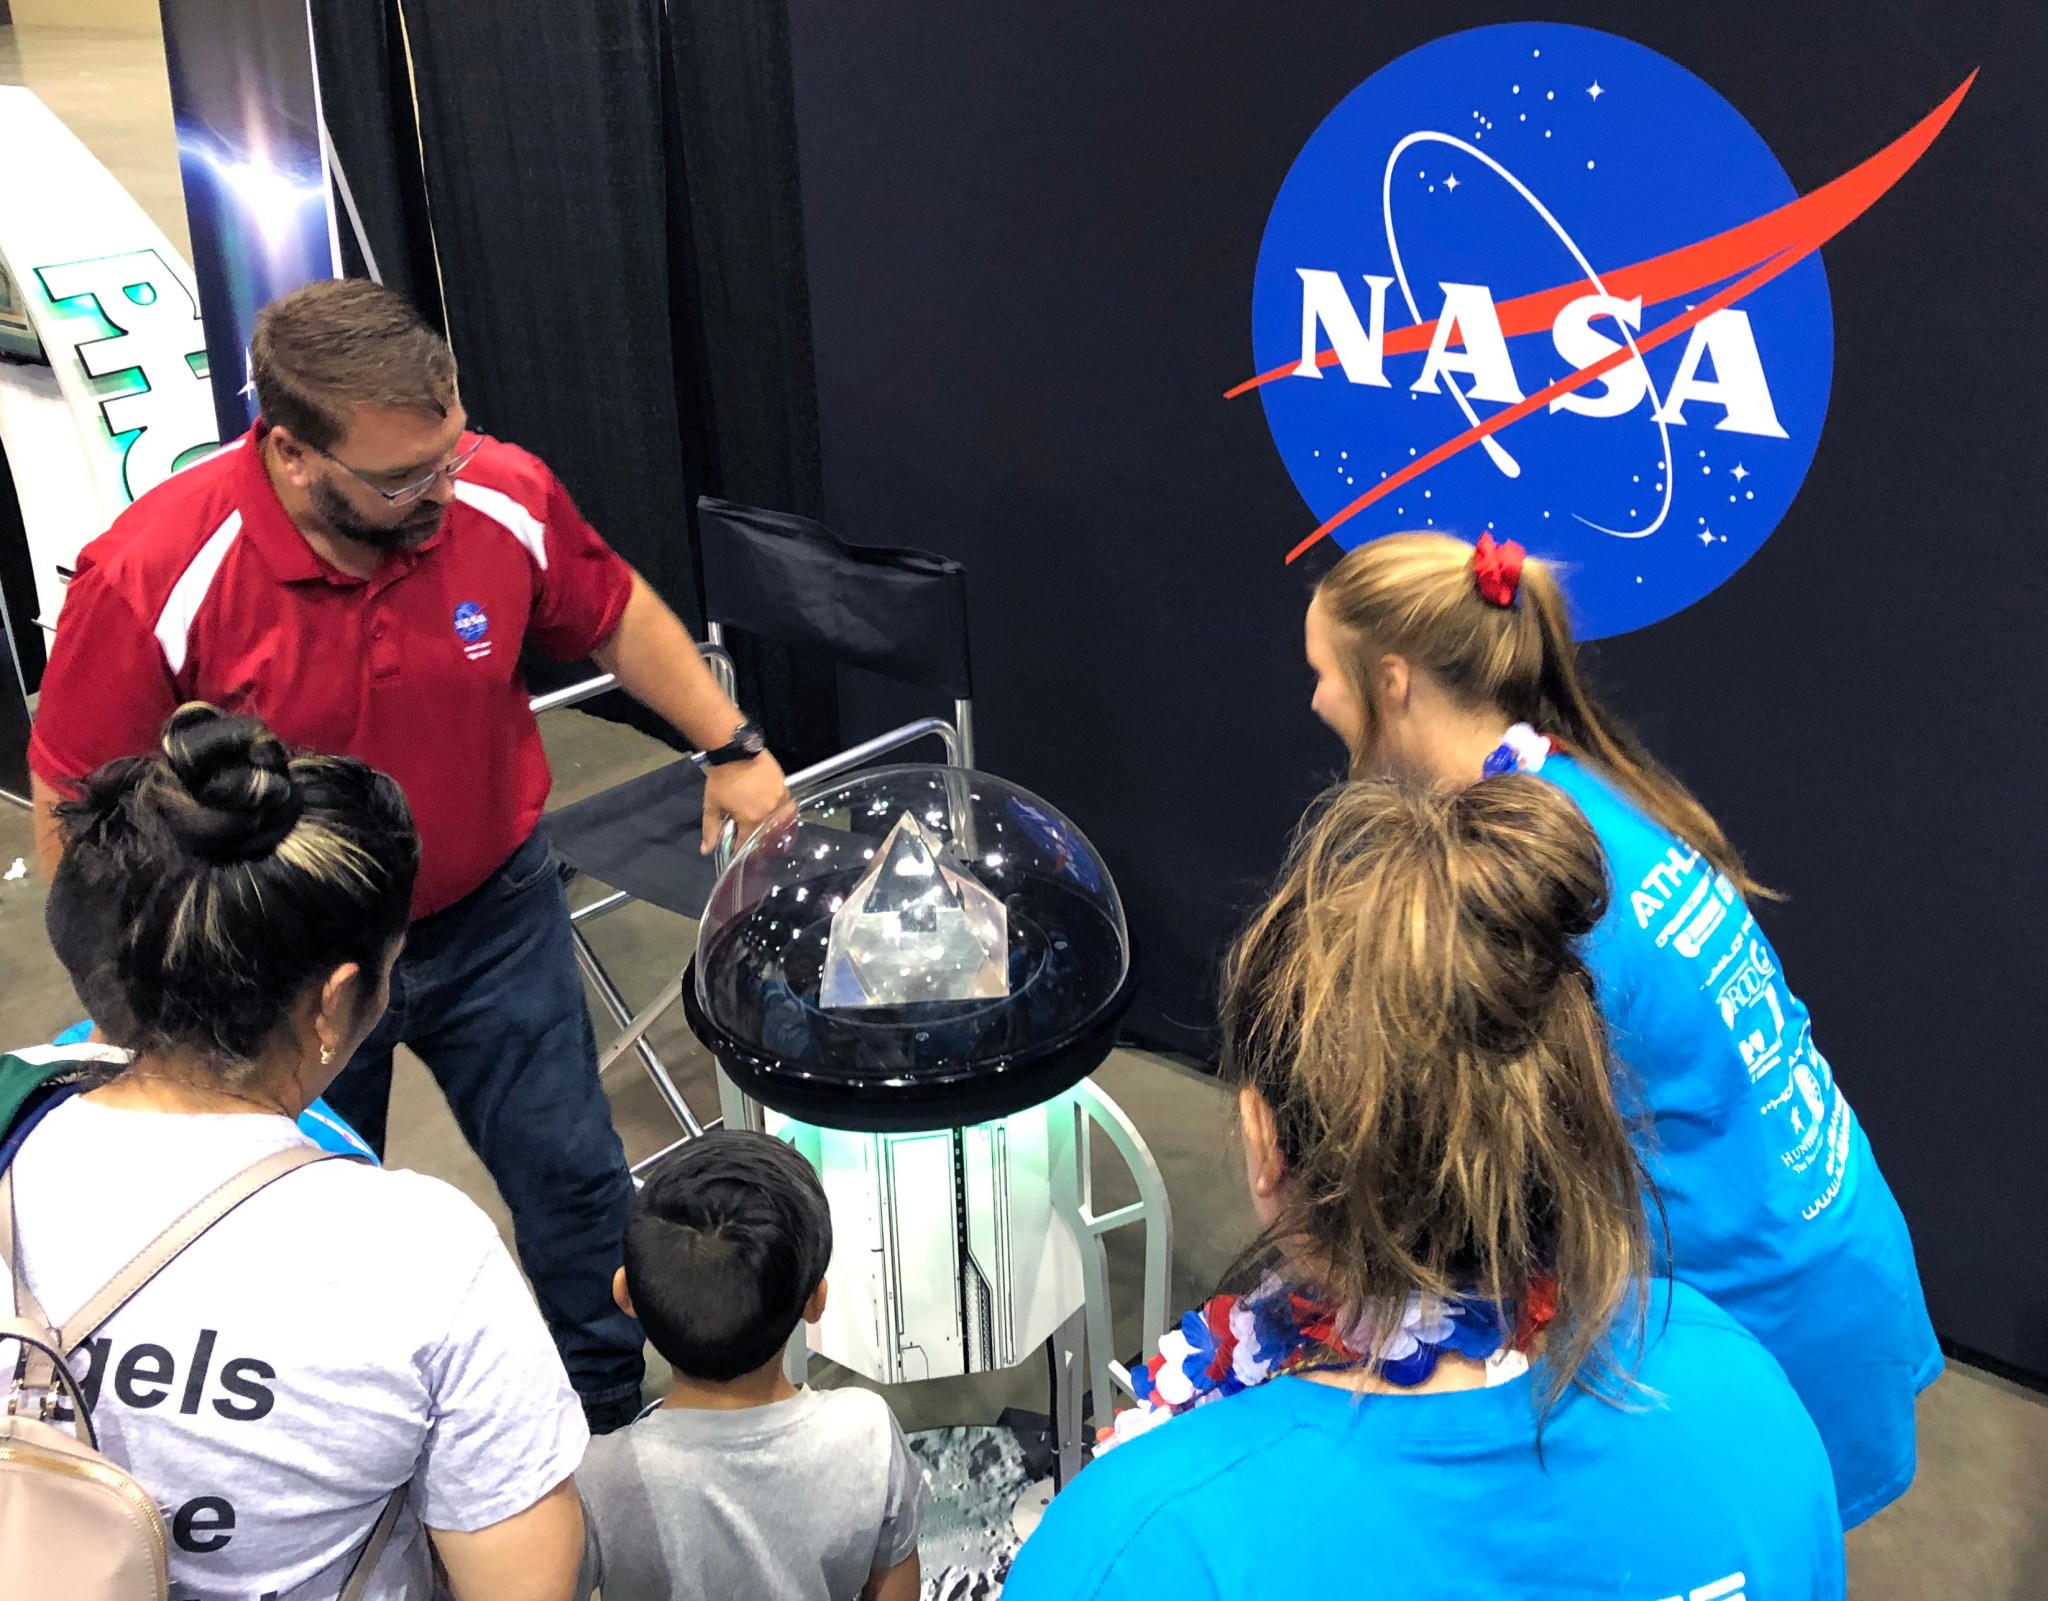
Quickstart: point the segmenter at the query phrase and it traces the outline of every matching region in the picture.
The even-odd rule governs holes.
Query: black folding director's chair
[[[913,549],[849,546],[814,521],[704,497],[698,502],[704,603],[710,636],[703,653],[728,695],[733,692],[732,662],[722,643],[728,627],[952,697],[953,718],[919,717],[788,777],[797,794],[925,737],[941,740],[948,765],[965,768],[973,764],[972,697],[964,567],[950,559]],[[650,1027],[681,995],[682,971],[636,1013],[595,954],[583,926],[632,901],[644,901],[693,920],[700,919],[725,849],[714,859],[700,854],[705,779],[697,759],[688,756],[549,815],[546,827],[565,869],[605,885],[609,892],[571,914],[577,960],[621,1031],[600,1053],[601,1072],[632,1049],[689,1140],[721,1120],[698,1118],[647,1036]],[[577,703],[615,686],[607,674],[533,700],[536,712]],[[676,1147],[672,1145],[635,1166],[636,1175]]]

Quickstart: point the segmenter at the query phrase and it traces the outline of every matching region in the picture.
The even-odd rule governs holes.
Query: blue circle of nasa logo
[[[1773,153],[1737,111],[1695,75],[1639,43],[1566,24],[1508,24],[1447,36],[1399,57],[1350,93],[1313,134],[1284,181],[1264,232],[1253,292],[1255,379],[1272,434],[1292,479],[1321,524],[1294,555],[1329,537],[1345,550],[1390,531],[1433,528],[1472,539],[1489,529],[1563,565],[1577,625],[1585,638],[1617,634],[1667,618],[1710,593],[1757,551],[1788,510],[1810,466],[1825,420],[1834,358],[1830,296],[1817,245],[1785,236],[1805,207]]]
[[[488,631],[489,621],[487,614],[481,606],[473,602],[463,602],[456,607],[454,613],[454,629],[465,644],[474,644],[481,640]]]

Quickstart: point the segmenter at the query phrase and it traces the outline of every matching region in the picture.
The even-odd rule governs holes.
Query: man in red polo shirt
[[[730,816],[744,833],[788,803],[781,772],[756,730],[717,686],[681,621],[581,517],[560,482],[530,453],[468,430],[448,347],[401,298],[371,283],[333,280],[291,293],[261,313],[250,350],[261,419],[245,437],[143,496],[83,552],[62,609],[29,750],[45,867],[62,848],[51,810],[66,787],[110,759],[152,749],[170,712],[195,698],[259,716],[293,747],[355,756],[393,775],[409,796],[424,846],[412,927],[384,1021],[328,1093],[329,1102],[381,1151],[394,1045],[405,1042],[421,1054],[512,1211],[519,1254],[594,1427],[613,1427],[635,1415],[642,1373],[641,1334],[610,1296],[632,1184],[601,1087],[561,882],[538,830],[551,779],[518,664],[525,640],[563,660],[589,655],[715,761],[706,771],[705,843]]]

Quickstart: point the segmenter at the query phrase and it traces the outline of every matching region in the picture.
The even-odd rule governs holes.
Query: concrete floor
[[[1920,1475],[1909,1495],[1849,1538],[1853,1601],[2044,1601],[2048,1596],[2048,1400],[1983,1373],[1954,1364],[1921,1400]],[[187,240],[160,38],[23,26],[0,29],[0,83],[26,83],[109,165],[182,250]],[[1161,1165],[1175,1204],[1175,1302],[1182,1307],[1199,1300],[1251,1227],[1236,1175],[1225,1099],[1213,1084],[1160,1059],[1119,1051],[1097,1079],[1133,1118]],[[27,816],[0,802],[0,1046],[44,1040],[77,1017],[79,1008],[42,935],[42,885],[33,872],[3,876],[31,848]],[[504,1223],[503,1208],[421,1067],[402,1058],[392,1117],[394,1163],[437,1174],[461,1186]],[[545,720],[560,805],[668,759],[652,742],[569,711]],[[594,924],[593,942],[632,998],[646,999],[687,960],[695,931],[684,921],[635,906]],[[1042,1372],[1034,1363],[1005,1376],[932,1382],[889,1392],[906,1428],[989,1421],[1006,1405],[1045,1408]],[[674,1123],[630,1057],[607,1083],[628,1155],[637,1159],[674,1139]],[[695,1105],[706,1115],[715,1105],[708,1062],[673,1011],[653,1037]],[[1130,1306],[1137,1265],[1130,1244],[1112,1239],[1112,1274],[1120,1305]],[[1135,1328],[1120,1318],[1120,1348],[1136,1348]]]
[[[161,33],[128,33],[109,29],[21,25],[0,27],[0,85],[29,86],[122,183],[190,265],[190,245]]]

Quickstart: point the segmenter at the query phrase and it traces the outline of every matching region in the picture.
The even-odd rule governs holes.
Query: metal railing
[[[1162,1174],[1134,1124],[1120,1106],[1089,1078],[1081,1081],[1073,1091],[1071,1139],[1059,1142],[1074,1170],[1054,1181],[1054,1203],[1067,1223],[1080,1252],[1086,1321],[1086,1346],[1092,1384],[1092,1414],[1098,1428],[1113,1424],[1117,1389],[1135,1400],[1127,1369],[1116,1359],[1105,1235],[1136,1223],[1145,1226],[1141,1319],[1142,1351],[1153,1351],[1165,1334],[1169,1303],[1173,1229],[1170,1202]],[[1098,1131],[1107,1138],[1130,1173],[1138,1193],[1137,1200],[1104,1213],[1095,1212],[1092,1137]]]

